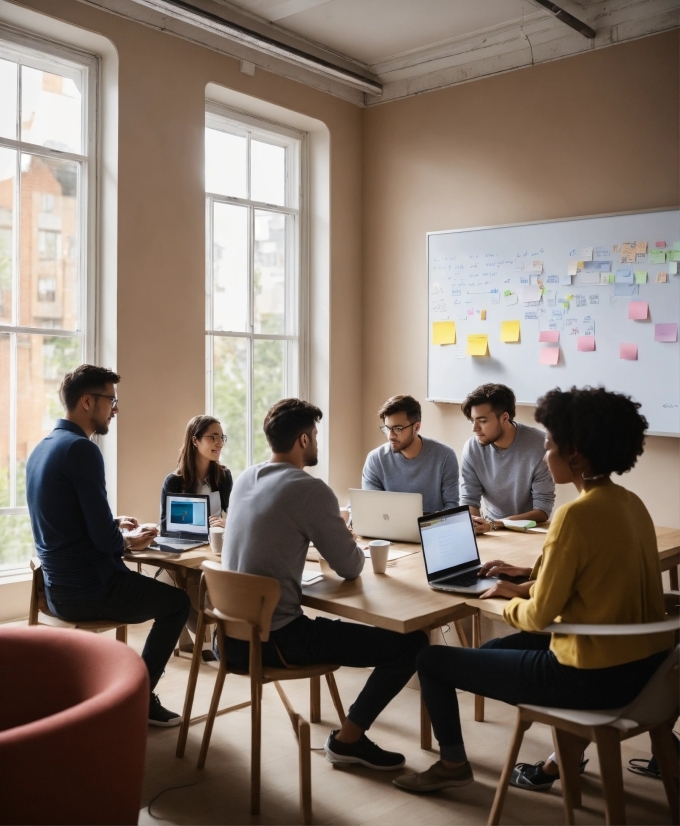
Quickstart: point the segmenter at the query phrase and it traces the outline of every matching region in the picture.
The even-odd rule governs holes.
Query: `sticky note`
[[[536,285],[529,285],[523,287],[523,302],[536,302],[541,300],[541,290],[540,286]]]
[[[519,342],[520,338],[520,320],[511,320],[509,321],[503,321],[501,325],[501,341],[508,343],[515,342]]]
[[[655,325],[655,333],[654,340],[657,342],[676,342],[678,337],[678,327],[677,323],[659,323]]]
[[[488,352],[488,334],[468,334],[467,341],[467,355],[476,356],[486,356]]]
[[[555,343],[559,341],[559,330],[544,330],[539,332],[539,342],[548,342]]]
[[[633,296],[639,294],[639,285],[633,284],[620,284],[618,283],[614,285],[614,296]]]
[[[673,261],[668,263],[668,270],[669,274],[678,274],[678,262]]]
[[[621,268],[616,270],[615,281],[616,283],[629,284],[634,284],[634,277],[633,272],[631,268]]]
[[[593,257],[593,247],[586,247],[581,250],[581,257],[582,261],[592,261]]]
[[[505,302],[506,306],[510,306],[518,303],[518,294],[510,292],[505,294]]]
[[[577,350],[580,352],[588,352],[595,351],[595,336],[578,336],[577,341]]]
[[[579,279],[579,283],[585,285],[598,285],[600,282],[600,273],[596,271],[585,271],[581,273]]]
[[[635,343],[621,343],[619,349],[619,355],[620,359],[625,360],[637,360],[638,356],[638,345]]]
[[[680,262],[680,250],[674,250],[668,251],[666,257],[667,261],[672,262]]]
[[[567,285],[571,285],[572,281],[572,275],[567,274],[569,275],[560,275],[559,280],[560,285],[567,286]]]
[[[487,313],[486,309],[482,309],[480,312],[480,320],[486,320],[486,317]]]
[[[611,273],[609,273],[609,283],[615,283],[615,274]]]
[[[605,273],[600,273],[600,279],[599,283],[602,285],[606,285],[610,283],[610,277],[612,277],[612,274],[607,272],[603,272]]]
[[[637,241],[635,246],[635,250],[636,254],[640,254],[645,255],[647,252],[648,245],[646,241]]]
[[[655,243],[655,247],[658,248],[665,248],[666,246],[666,242],[664,241],[656,241]]]
[[[648,316],[648,302],[637,300],[629,301],[628,308],[628,318],[634,320],[646,320]]]
[[[665,272],[658,272],[657,275],[656,282],[659,283],[667,283],[667,273]]]
[[[636,284],[643,284],[647,282],[648,275],[647,271],[643,271],[635,271],[634,275]]]
[[[569,275],[576,275],[578,270],[578,262],[574,260],[571,260],[568,265],[568,269],[567,271]]]
[[[675,251],[680,251],[680,241],[675,241],[674,243],[673,241],[672,249]]]
[[[650,263],[660,263],[662,264],[666,262],[666,253],[664,249],[656,249],[650,251],[649,258]]]
[[[560,346],[548,346],[540,349],[539,352],[539,364],[554,366],[559,362]]]
[[[432,344],[439,345],[456,344],[456,324],[452,321],[436,321],[432,323]]]

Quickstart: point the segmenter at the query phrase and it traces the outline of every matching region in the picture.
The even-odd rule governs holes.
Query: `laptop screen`
[[[453,573],[479,561],[479,556],[473,527],[468,507],[464,507],[448,513],[433,514],[431,518],[424,517],[419,521],[423,552],[428,578],[443,572]]]
[[[168,495],[166,499],[166,531],[170,534],[176,533],[205,535],[209,533],[208,518],[208,504],[206,496],[189,497],[185,496],[179,497]]]

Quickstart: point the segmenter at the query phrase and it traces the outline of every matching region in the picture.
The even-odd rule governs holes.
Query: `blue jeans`
[[[263,644],[263,665],[271,667],[283,667],[278,651],[288,665],[305,665],[331,663],[345,666],[374,669],[362,690],[347,714],[348,718],[363,730],[367,730],[390,701],[398,694],[415,672],[417,653],[429,645],[427,634],[421,631],[403,634],[368,626],[319,617],[314,619],[304,616],[300,616],[282,628],[272,632],[269,641]],[[235,668],[247,669],[249,660],[249,643],[231,638],[226,638],[226,653],[228,664]]]
[[[550,636],[521,633],[493,641],[479,649],[433,646],[418,655],[418,672],[424,699],[430,715],[442,758],[454,762],[466,760],[456,688],[514,705],[521,703],[565,708],[586,709],[614,708],[624,706],[633,700],[666,657],[668,652],[661,652],[645,659],[607,668],[583,669],[562,665],[548,648]]]
[[[46,588],[47,601],[51,611],[59,617],[72,622],[101,620],[135,624],[153,619],[154,623],[145,643],[142,656],[149,672],[151,691],[155,688],[175,647],[189,614],[190,602],[186,592],[138,573],[130,572],[116,572],[109,582],[105,596],[99,600],[79,601],[73,598],[70,588]]]

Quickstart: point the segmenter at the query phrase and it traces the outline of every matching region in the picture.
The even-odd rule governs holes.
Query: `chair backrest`
[[[640,725],[651,726],[657,725],[669,719],[677,717],[679,704],[680,682],[680,646],[676,646],[652,676],[643,689],[631,703],[621,711],[618,718],[632,720]]]
[[[226,634],[233,638],[250,641],[253,627],[257,630],[262,642],[268,641],[270,632],[272,615],[279,601],[281,593],[280,583],[273,578],[223,570],[218,563],[206,561],[201,564],[206,583],[208,599],[212,607],[206,607],[206,613],[226,623]]]
[[[30,562],[30,566],[33,572],[32,579],[32,583],[33,595],[36,601],[39,611],[45,614],[52,615],[47,602],[43,571],[39,557],[33,557]]]

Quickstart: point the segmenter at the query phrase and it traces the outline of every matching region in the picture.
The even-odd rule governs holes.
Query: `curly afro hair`
[[[641,405],[625,395],[607,391],[603,387],[579,389],[573,386],[570,391],[551,390],[538,400],[534,419],[546,428],[562,454],[575,450],[581,453],[590,463],[593,474],[622,474],[632,469],[644,449],[644,434],[649,422],[638,411]]]

